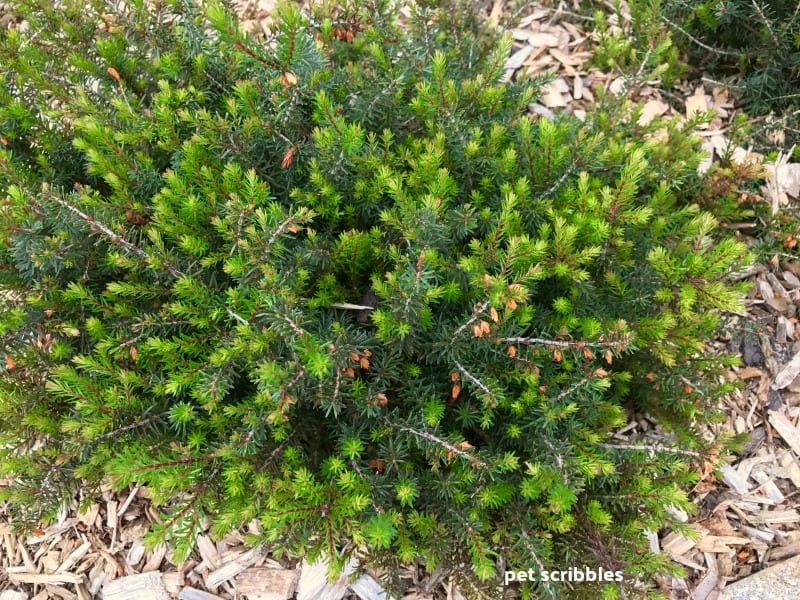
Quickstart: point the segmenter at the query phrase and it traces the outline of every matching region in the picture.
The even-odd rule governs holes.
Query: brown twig
[[[394,423],[388,419],[384,421],[391,427],[410,433],[415,436],[428,440],[442,447],[452,454],[468,460],[473,464],[485,468],[490,468],[489,464],[466,452],[460,449],[446,441],[432,434]]]

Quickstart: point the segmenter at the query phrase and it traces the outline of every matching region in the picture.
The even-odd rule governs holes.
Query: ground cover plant
[[[694,424],[715,418],[719,370],[731,361],[705,345],[719,324],[718,310],[737,309],[742,290],[726,281],[747,259],[744,246],[716,231],[714,217],[693,203],[698,155],[691,122],[638,125],[635,108],[616,100],[582,122],[530,118],[525,110],[543,82],[500,83],[510,42],[480,37],[464,8],[419,2],[402,28],[395,23],[396,7],[381,1],[322,6],[309,16],[288,3],[279,9],[273,38],[248,39],[224,6],[177,1],[120,5],[93,0],[54,8],[44,1],[24,5],[28,29],[3,32],[0,47],[0,272],[3,360],[0,373],[0,492],[21,526],[51,521],[61,507],[108,479],[118,489],[145,484],[164,513],[148,540],[169,539],[178,561],[192,550],[194,535],[209,518],[216,536],[256,519],[260,533],[251,536],[279,556],[330,556],[334,572],[350,555],[393,572],[414,560],[455,573],[472,596],[501,594],[504,569],[601,568],[624,572],[623,581],[574,584],[578,598],[632,596],[638,576],[676,568],[647,550],[646,531],[673,525],[671,507],[690,509],[684,489],[720,450],[694,435]],[[637,410],[654,414],[675,433],[673,446],[610,444],[607,435]],[[562,583],[522,582],[525,597],[563,597],[573,588]]]
[[[695,183],[703,189],[691,193],[701,207],[712,211],[722,224],[752,222],[750,249],[760,260],[773,257],[777,253],[793,253],[800,228],[794,209],[786,205],[777,215],[761,189],[769,172],[758,164],[741,164],[734,159],[734,148],[745,147],[763,152],[769,164],[796,151],[798,109],[796,88],[798,60],[796,49],[800,12],[796,3],[774,2],[727,2],[632,0],[623,4],[590,3],[594,16],[571,15],[583,22],[590,21],[595,44],[592,65],[621,77],[627,93],[632,95],[655,84],[674,102],[682,105],[678,91],[684,86],[726,89],[736,107],[736,115],[727,127],[728,149],[718,153],[706,176]]]
[[[760,148],[772,149],[776,144],[776,132],[784,139],[778,145],[790,148],[800,141],[799,111],[800,91],[797,84],[800,73],[800,5],[793,0],[690,0],[654,2],[637,0],[636,4],[648,5],[671,32],[673,41],[682,50],[689,65],[717,79],[730,87],[746,112],[752,117],[771,115],[769,120],[759,119],[749,139]]]

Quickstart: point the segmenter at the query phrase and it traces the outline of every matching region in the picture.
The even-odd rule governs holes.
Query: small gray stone
[[[743,344],[743,361],[748,366],[762,366],[764,359],[764,357],[759,347],[758,341],[750,337],[745,337]]]
[[[773,390],[768,390],[768,410],[777,410],[781,409],[783,405],[781,395],[779,391]]]
[[[719,600],[797,600],[800,587],[800,556],[796,556],[729,585],[722,592]]]

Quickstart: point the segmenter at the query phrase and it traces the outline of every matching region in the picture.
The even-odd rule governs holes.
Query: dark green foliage
[[[50,519],[82,484],[146,485],[165,514],[151,541],[169,537],[179,558],[189,552],[202,517],[210,517],[216,536],[256,518],[262,532],[251,540],[290,555],[332,554],[334,569],[350,554],[391,567],[416,560],[452,571],[476,594],[497,590],[499,563],[516,569],[594,566],[626,570],[626,582],[667,567],[665,558],[649,555],[643,533],[672,523],[667,506],[690,507],[682,487],[693,480],[703,448],[693,424],[716,418],[717,372],[727,362],[704,346],[718,325],[717,311],[737,308],[741,291],[726,280],[745,260],[744,246],[715,233],[715,219],[691,202],[699,154],[687,127],[657,122],[643,128],[620,102],[591,116],[590,122],[531,120],[525,111],[539,84],[501,85],[507,41],[486,52],[460,13],[419,6],[404,30],[392,23],[393,8],[381,2],[348,5],[310,20],[289,4],[280,8],[276,36],[260,43],[246,38],[221,5],[132,3],[127,13],[95,0],[58,9],[29,6],[30,35],[9,31],[2,36],[0,199],[0,334],[6,361],[0,369],[0,475],[15,482],[0,491],[26,523]],[[608,444],[608,433],[625,424],[628,410],[648,410],[675,431],[675,450]],[[588,584],[577,589],[582,599],[601,593]]]
[[[773,112],[780,118],[773,128],[783,130],[787,135],[788,145],[799,142],[800,120],[796,111],[800,104],[800,4],[796,0],[689,0],[664,3],[664,17],[674,30],[674,37],[688,53],[690,63],[699,66],[721,78],[733,78],[733,83],[744,101],[745,110],[752,115]]]

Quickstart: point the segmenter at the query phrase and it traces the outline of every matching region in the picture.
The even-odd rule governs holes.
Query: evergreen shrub
[[[764,131],[779,130],[785,135],[787,147],[800,142],[800,23],[800,3],[794,0],[688,0],[681,2],[668,2],[663,5],[662,16],[674,31],[674,38],[686,52],[689,62],[732,84],[743,101],[744,108],[750,115],[762,115],[773,112],[778,119]]]
[[[623,74],[629,86],[641,86],[648,81],[659,80],[664,87],[670,87],[683,76],[687,66],[680,60],[679,49],[673,42],[671,31],[663,21],[664,8],[661,0],[631,0],[624,5],[616,3],[614,12],[609,13],[610,4],[592,2],[595,7],[592,32],[596,43],[592,63],[606,71]],[[623,7],[631,12],[624,14]]]
[[[144,485],[163,512],[147,541],[169,540],[179,562],[208,522],[215,537],[251,522],[251,543],[263,543],[278,556],[330,556],[332,572],[353,555],[397,578],[400,565],[413,562],[457,576],[470,596],[499,594],[505,569],[602,568],[625,571],[624,582],[572,584],[579,598],[615,597],[653,571],[674,569],[664,556],[649,554],[645,532],[676,526],[673,507],[691,509],[685,490],[720,450],[699,438],[696,425],[717,417],[718,370],[730,361],[707,347],[722,310],[737,309],[741,292],[727,277],[747,260],[744,246],[715,232],[715,218],[699,209],[690,193],[699,157],[690,126],[661,122],[639,127],[635,109],[614,100],[582,122],[531,118],[526,109],[542,82],[501,83],[509,39],[484,50],[466,15],[422,1],[400,27],[396,8],[383,1],[339,4],[307,16],[291,3],[280,7],[272,37],[248,39],[223,5],[130,1],[26,2],[26,28],[5,30],[0,41],[0,311],[0,491],[18,526],[51,522],[61,510],[109,480],[117,490]],[[638,410],[657,416],[674,437],[662,445],[628,444],[608,436]],[[570,585],[520,583],[526,597],[560,597]]]

